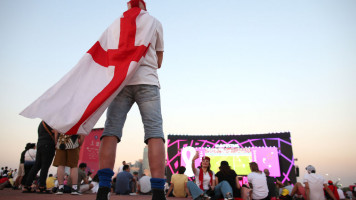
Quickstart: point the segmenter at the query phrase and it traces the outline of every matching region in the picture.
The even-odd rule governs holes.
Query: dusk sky
[[[171,0],[165,1],[147,0],[148,12],[161,21],[164,31],[165,49],[162,67],[158,72],[161,86],[161,96],[165,135],[172,134],[206,135],[229,134],[248,134],[290,132],[294,155],[303,177],[307,165],[312,164],[326,179],[339,180],[345,186],[356,182],[356,7],[356,0],[309,0],[287,1],[240,0],[206,1]],[[105,29],[126,10],[126,1],[58,0],[53,1],[37,0],[1,0],[0,5],[0,89],[1,99],[0,108],[1,156],[0,165],[18,169],[20,154],[27,142],[37,142],[37,129],[40,119],[27,119],[18,114],[68,72],[97,40]],[[123,138],[117,150],[115,171],[123,160],[131,162],[142,158],[144,145],[143,138],[143,124],[136,104],[130,112],[125,125]],[[106,118],[104,114],[95,127],[102,128]]]

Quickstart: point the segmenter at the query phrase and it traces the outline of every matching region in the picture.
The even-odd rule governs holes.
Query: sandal
[[[22,192],[23,193],[35,193],[36,192],[32,187],[28,186],[24,186]]]
[[[46,192],[46,187],[43,186],[38,188],[39,190],[40,191],[36,191],[38,192],[36,193],[43,194]]]
[[[54,193],[50,190],[45,190],[45,193],[48,194],[52,194]]]

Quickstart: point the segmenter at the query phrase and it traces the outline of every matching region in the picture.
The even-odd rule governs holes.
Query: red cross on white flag
[[[145,11],[138,8],[132,8],[124,13],[122,17],[118,19],[104,32],[100,38],[86,54],[81,59],[76,66],[59,81],[23,111],[19,114],[29,118],[40,118],[52,127],[62,133],[71,134],[89,134],[92,129],[100,117],[111,102],[125,85],[135,72],[142,61],[149,47],[149,43],[154,33],[155,19]]]

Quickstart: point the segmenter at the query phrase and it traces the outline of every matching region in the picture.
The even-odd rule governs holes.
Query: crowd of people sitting
[[[206,156],[202,158],[201,167],[195,168],[195,160],[200,156],[197,152],[192,161],[192,168],[195,175],[195,181],[189,181],[187,176],[184,175],[185,167],[179,167],[178,174],[171,175],[171,183],[166,196],[185,197],[191,196],[195,200],[207,200],[222,199],[227,200],[231,199],[258,200],[272,200],[277,199],[290,200],[294,199],[317,200],[328,199],[332,200],[349,199],[353,199],[356,194],[356,187],[350,187],[350,190],[344,192],[339,188],[330,180],[327,183],[322,176],[317,174],[315,168],[311,165],[306,167],[307,173],[303,179],[303,184],[298,182],[293,184],[290,180],[283,183],[279,180],[270,176],[269,169],[260,170],[256,162],[250,162],[250,172],[247,177],[248,182],[243,184],[241,177],[238,177],[235,171],[231,169],[227,161],[221,161],[219,171],[215,174],[210,168],[210,158]]]
[[[256,162],[251,162],[250,165],[251,172],[247,177],[248,182],[244,183],[234,170],[232,169],[227,161],[221,161],[219,171],[215,173],[211,168],[210,158],[206,156],[202,158],[201,166],[195,167],[195,160],[199,158],[199,152],[194,155],[191,166],[194,176],[191,180],[185,173],[186,169],[184,166],[180,166],[177,174],[173,174],[171,178],[170,183],[166,183],[165,187],[166,197],[179,197],[181,198],[190,197],[195,200],[206,200],[223,199],[227,200],[236,199],[257,200],[284,199],[282,200],[300,199],[311,200],[328,199],[332,200],[351,199],[355,197],[356,193],[356,187],[352,187],[349,191],[342,192],[330,179],[327,183],[322,176],[317,174],[315,168],[310,165],[306,167],[307,173],[304,177],[302,183],[286,181],[283,183],[279,180],[271,176],[268,169],[261,170]],[[14,189],[20,189],[25,193],[53,193],[59,195],[66,193],[74,195],[80,195],[86,193],[97,193],[99,186],[99,179],[97,175],[92,174],[86,170],[88,164],[82,163],[78,164],[80,147],[85,137],[76,135],[70,136],[59,134],[45,123],[42,121],[39,126],[38,131],[38,139],[37,144],[33,143],[27,143],[21,154],[19,168],[13,170],[6,167],[1,168],[0,189],[7,187],[11,187]],[[130,166],[124,161],[116,176],[112,178],[112,187],[111,192],[120,195],[152,195],[150,177],[144,174],[140,175],[136,172],[131,172]],[[57,175],[47,174],[53,160],[53,166],[57,167]],[[65,166],[70,168],[69,173],[66,173]]]
[[[185,166],[180,166],[177,173],[172,175],[170,183],[165,185],[166,196],[171,197],[190,198],[196,200],[219,200],[238,199],[251,200],[255,199],[262,200],[273,200],[278,199],[287,200],[298,199],[313,200],[326,199],[334,200],[351,199],[355,198],[356,192],[356,187],[350,187],[350,190],[344,191],[339,188],[330,180],[327,183],[322,176],[316,173],[315,167],[310,165],[306,167],[307,173],[304,177],[303,183],[287,181],[283,183],[277,179],[270,176],[268,169],[260,170],[256,162],[250,162],[251,173],[247,177],[248,183],[243,184],[242,180],[230,166],[227,161],[221,161],[219,171],[215,173],[211,169],[209,156],[203,157],[200,166],[196,168],[194,161],[200,156],[197,154],[193,157],[192,168],[195,175],[194,181],[189,180],[188,176],[184,174],[186,170]],[[124,161],[117,174],[112,178],[112,188],[111,193],[118,195],[152,195],[150,177],[144,174],[139,177],[136,171],[131,172],[131,166]],[[87,166],[86,163],[80,163],[76,175],[77,186],[78,194],[84,194],[97,193],[99,186],[99,179],[97,175],[93,176],[90,171],[86,170]],[[0,190],[10,186],[14,189],[21,187],[27,187],[26,169],[24,173],[19,170],[6,167],[2,167],[0,172],[1,176],[0,181]],[[53,193],[59,195],[64,193],[73,194],[73,179],[71,175],[64,173],[62,185],[58,179],[58,175],[49,174],[44,184],[46,193]],[[29,187],[38,189],[37,192],[44,192],[39,189],[42,187],[40,176],[36,176]],[[36,190],[23,190],[23,192],[36,192]],[[33,145],[28,145],[27,152]]]
[[[256,162],[250,162],[251,173],[247,177],[248,183],[243,184],[242,180],[230,166],[227,161],[221,161],[219,171],[215,173],[211,170],[210,157],[203,157],[200,166],[196,168],[194,161],[200,156],[197,154],[193,157],[192,168],[195,175],[194,181],[189,180],[188,176],[184,174],[187,169],[183,166],[178,167],[178,173],[172,175],[170,183],[167,183],[165,189],[167,197],[175,197],[186,198],[190,197],[195,200],[239,199],[254,200],[252,199],[265,200],[274,200],[276,199],[289,200],[295,199],[300,200],[304,199],[307,200],[328,199],[332,200],[349,199],[355,198],[356,192],[356,187],[352,187],[347,191],[343,191],[339,188],[330,180],[327,183],[322,176],[316,173],[315,167],[310,165],[306,167],[307,173],[304,177],[303,183],[287,181],[283,183],[277,179],[270,176],[268,169],[260,170]],[[41,177],[37,176],[28,184],[29,177],[25,174],[33,169],[24,167],[23,171],[6,167],[2,167],[0,172],[1,176],[0,181],[0,190],[10,186],[14,189],[21,187],[30,187],[32,190],[21,190],[26,193],[37,192],[53,193],[59,195],[65,193],[73,194],[73,176],[66,173],[65,172],[61,183],[57,175],[49,174],[44,184],[41,183]],[[132,172],[129,164],[124,161],[117,174],[112,178],[112,189],[111,193],[119,195],[152,195],[151,188],[150,177],[144,174],[139,177],[136,171]],[[91,172],[86,170],[87,166],[86,163],[80,163],[76,175],[74,179],[77,183],[77,188],[78,194],[82,194],[97,193],[99,186],[99,179],[97,175],[92,176]],[[27,151],[34,148],[32,144],[26,146]],[[45,189],[41,191],[43,185]]]

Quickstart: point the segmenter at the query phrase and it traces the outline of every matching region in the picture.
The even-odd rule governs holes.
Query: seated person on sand
[[[151,184],[150,179],[152,178],[148,176],[147,177],[144,173],[140,179],[139,179],[138,183],[138,187],[137,194],[148,195],[152,194],[151,193]]]
[[[132,177],[134,176],[130,173],[130,169],[129,165],[124,165],[123,170],[123,171],[118,174],[116,178],[116,182],[115,193],[119,195],[128,195],[130,194],[132,190],[131,185],[131,181],[137,181]]]
[[[179,197],[184,198],[188,196],[189,191],[187,187],[188,177],[183,173],[187,170],[186,169],[184,166],[180,166],[178,170],[178,174],[173,174],[171,178],[171,184],[169,188],[167,193],[167,197],[170,196]]]

